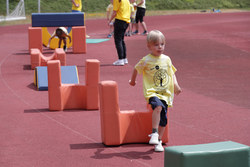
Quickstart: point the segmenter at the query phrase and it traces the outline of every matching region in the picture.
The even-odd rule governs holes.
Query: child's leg
[[[151,137],[149,141],[149,144],[157,145],[159,142],[158,128],[159,126],[160,120],[160,116],[162,108],[162,103],[159,99],[158,97],[151,97],[149,100],[149,104],[150,104],[153,110],[152,115],[152,134],[148,135]]]
[[[60,48],[62,39],[59,38],[59,44],[58,48]]]
[[[159,140],[162,140],[163,134],[164,136],[165,127],[161,126],[158,127]]]
[[[156,152],[160,152],[164,151],[164,149],[162,145],[162,138],[164,134],[165,130],[165,127],[167,123],[167,120],[165,114],[166,116],[166,110],[165,112],[166,108],[166,105],[161,112],[161,118],[160,123],[158,128],[158,132],[159,136],[158,139],[159,141],[157,145],[155,145],[155,150]]]
[[[113,30],[113,25],[109,25],[109,34],[112,34]]]
[[[141,22],[142,27],[145,33],[145,30],[147,33],[147,28],[145,22],[143,22],[145,21]]]
[[[107,37],[110,38],[112,37],[114,30],[113,22],[111,22],[109,26],[109,33]]]
[[[158,128],[158,132],[159,136],[158,138],[159,142],[156,146],[155,144],[155,151],[160,152],[164,151],[164,149],[162,145],[162,138],[164,134],[165,130],[165,125],[166,127],[167,121],[166,116],[163,117],[164,114],[165,116],[165,111],[166,105],[163,110],[161,112],[161,117],[160,124]]]
[[[140,18],[140,10],[138,9],[137,8],[135,20],[135,24],[133,25],[135,25],[135,29],[136,29],[134,33],[137,34],[138,34],[139,30],[139,26],[138,25]]]
[[[161,140],[163,136],[165,129],[165,128],[167,125],[168,121],[167,116],[168,106],[166,102],[167,101],[161,100],[163,107],[161,108],[163,108],[160,114],[160,121],[158,129],[159,131],[159,140]]]
[[[153,110],[152,117],[152,127],[153,129],[157,129],[158,132],[158,130],[160,119],[160,115],[162,108],[162,106],[158,106]]]
[[[67,49],[67,47],[66,38],[63,39],[64,45],[63,49],[64,47],[64,51],[68,50]]]
[[[152,117],[152,134],[150,135],[151,139],[150,138],[149,144],[154,144],[155,146],[155,151],[164,151],[164,149],[162,146],[162,142],[161,140],[164,134],[165,128],[165,127],[167,124],[167,119],[166,115],[168,106],[167,105],[165,101],[161,100],[157,97],[151,97],[149,100],[149,105],[150,103],[153,110]],[[154,132],[159,132],[157,133]]]
[[[135,24],[134,22],[135,32],[134,30],[133,34],[138,34],[139,32],[139,27],[138,23],[139,25],[139,20],[136,14]]]
[[[130,23],[129,26],[129,31],[128,32],[130,37],[132,34],[132,23]]]
[[[165,129],[165,127],[161,126],[160,125],[158,129],[159,133],[159,141],[157,145],[155,145],[155,150],[156,152],[160,152],[164,151],[164,149],[162,145],[162,139]]]
[[[132,24],[132,32],[134,28],[135,30],[135,21],[133,21]]]
[[[135,27],[137,32],[139,31],[139,28],[138,23],[135,23]]]

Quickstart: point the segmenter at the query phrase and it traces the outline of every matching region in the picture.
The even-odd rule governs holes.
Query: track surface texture
[[[165,52],[170,57],[177,70],[176,75],[183,91],[180,95],[175,97],[174,106],[169,112],[170,141],[164,147],[170,146],[199,144],[231,140],[250,146],[250,34],[250,12],[241,12],[237,13],[221,13],[149,16],[144,17],[149,30],[158,29],[165,34],[167,41]],[[127,144],[115,147],[106,147],[101,143],[100,120],[99,110],[90,111],[82,110],[70,110],[55,112],[48,112],[48,91],[37,91],[33,84],[34,71],[30,69],[30,56],[28,52],[28,25],[17,25],[0,27],[0,142],[0,166],[7,167],[81,167],[100,166],[104,167],[119,166],[141,167],[164,166],[164,153],[155,153],[152,146],[145,144]],[[118,83],[120,106],[121,110],[129,110],[146,111],[146,103],[143,97],[142,88],[142,76],[138,76],[137,85],[131,88],[128,83],[135,64],[149,52],[146,46],[146,37],[139,35],[125,38],[127,49],[129,64],[121,67],[112,66],[113,61],[117,60],[117,56],[113,38],[106,42],[95,44],[87,44],[87,54],[73,54],[71,48],[67,53],[67,65],[77,65],[79,73],[80,83],[84,85],[85,65],[85,59],[98,59],[101,63],[101,80],[114,80]],[[92,38],[106,38],[108,27],[105,19],[96,19],[94,20],[86,20],[87,34]],[[44,55],[51,55],[54,51],[44,48]]]

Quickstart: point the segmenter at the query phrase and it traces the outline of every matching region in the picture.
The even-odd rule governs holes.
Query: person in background
[[[110,0],[110,4],[107,6],[106,10],[107,14],[106,12],[108,23],[112,15],[113,9],[113,0]],[[114,32],[113,31],[114,27],[113,29],[114,19],[109,23],[108,27],[109,25],[109,33],[107,37],[110,38],[111,38]]]
[[[72,12],[82,12],[82,0],[71,0],[72,4]],[[69,33],[71,31],[72,27],[68,27],[67,31],[68,30]],[[89,37],[86,33],[86,38],[90,38]]]
[[[125,34],[125,36],[132,36],[132,31],[133,25],[135,22],[135,14],[134,5],[133,4],[135,0],[130,0],[131,15],[130,20],[131,18],[130,24],[129,22],[128,30]]]
[[[82,1],[80,0],[71,0],[72,4],[72,12],[81,12],[82,10]],[[70,32],[72,29],[72,27],[68,27],[67,31]]]
[[[82,1],[80,0],[71,0],[72,2],[72,12],[81,12],[82,10]]]
[[[139,27],[138,23],[140,22],[143,29],[143,31],[142,35],[146,35],[148,33],[145,21],[144,22],[144,18],[146,11],[146,0],[136,0],[137,9],[136,16],[136,20],[135,18],[136,24],[135,23],[136,30],[132,33],[135,34],[139,34]]]
[[[113,10],[111,18],[109,20],[108,25],[111,23],[114,18],[115,18],[114,27],[114,36],[115,44],[118,56],[118,60],[113,63],[113,65],[118,66],[122,66],[129,63],[128,62],[126,52],[126,47],[124,39],[125,32],[130,22],[130,14],[131,16],[130,8],[130,4],[129,0],[113,0]]]

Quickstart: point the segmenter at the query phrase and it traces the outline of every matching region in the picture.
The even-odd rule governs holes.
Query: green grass
[[[172,10],[195,9],[209,9],[213,8],[228,9],[237,9],[250,8],[250,0],[146,0],[147,10]],[[40,0],[41,12],[45,13],[46,12],[71,12],[71,0]],[[105,10],[110,1],[108,0],[82,0],[83,6],[83,11],[87,13],[105,12]],[[25,4],[26,14],[30,15],[32,13],[36,13],[38,10],[38,0],[25,0]],[[6,15],[6,0],[0,0],[0,15]],[[10,11],[14,9],[17,4],[18,4],[19,0],[9,0],[10,7]]]
[[[205,13],[200,11],[202,10],[198,9],[188,9],[186,10],[150,10],[146,12],[146,16],[164,15],[185,14],[200,13]],[[32,16],[28,15],[26,16],[26,20],[10,21],[0,22],[0,26],[14,25],[23,24],[31,24],[31,17]],[[86,19],[102,19],[106,18],[106,13],[104,12],[97,12],[93,13],[85,13],[86,15]],[[250,11],[250,7],[249,9],[224,9],[220,10],[224,13],[233,12],[241,12]],[[210,12],[208,9],[207,12]]]
[[[244,11],[250,9],[250,0],[146,0],[147,10],[146,15],[158,15],[188,13],[197,13],[203,10],[210,10],[213,8],[220,9],[224,12],[233,11]],[[106,18],[106,8],[110,1],[108,0],[82,0],[83,4],[83,10],[86,16],[86,19],[99,18]],[[40,6],[41,13],[46,13],[50,12],[54,13],[59,12],[71,12],[71,0],[40,0],[41,4]],[[23,24],[27,24],[31,23],[30,17],[31,13],[38,13],[38,7],[37,0],[25,0],[25,8],[27,19],[25,20],[16,21],[0,22],[0,26],[6,25]],[[6,15],[6,0],[0,0],[0,15]],[[14,9],[17,4],[18,4],[19,0],[9,0],[10,12]]]

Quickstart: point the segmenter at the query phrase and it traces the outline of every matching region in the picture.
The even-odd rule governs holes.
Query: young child
[[[56,29],[55,32],[54,32],[49,40],[47,48],[48,46],[49,48],[50,43],[53,38],[57,36],[59,39],[58,49],[59,48],[60,48],[62,40],[64,42],[64,46],[63,47],[64,51],[67,51],[67,47],[66,38],[69,38],[71,44],[71,38],[67,31],[65,27],[60,27]]]
[[[131,13],[130,20],[131,20],[128,27],[128,30],[125,34],[125,36],[132,36],[132,32],[133,24],[135,24],[135,12],[134,5],[133,4],[135,0],[129,0],[130,2],[130,7]]]
[[[107,14],[106,12],[107,16],[107,20],[109,21],[112,15],[113,9],[113,0],[110,0],[110,4],[107,6],[106,10]],[[109,24],[109,33],[107,37],[110,38],[112,37],[113,33],[113,28],[114,18]]]
[[[165,46],[165,37],[161,32],[157,30],[152,30],[147,36],[147,46],[151,52],[151,53],[142,58],[135,66],[131,79],[128,83],[132,86],[136,86],[136,78],[138,73],[143,75],[143,86],[144,96],[147,101],[151,106],[153,110],[152,117],[152,134],[148,135],[150,136],[149,144],[155,145],[155,151],[159,152],[164,151],[162,144],[162,137],[164,133],[165,128],[167,124],[167,118],[166,116],[168,108],[172,106],[173,102],[174,94],[178,94],[182,91],[178,83],[175,75],[176,69],[173,65],[170,58],[166,55],[163,54]]]

